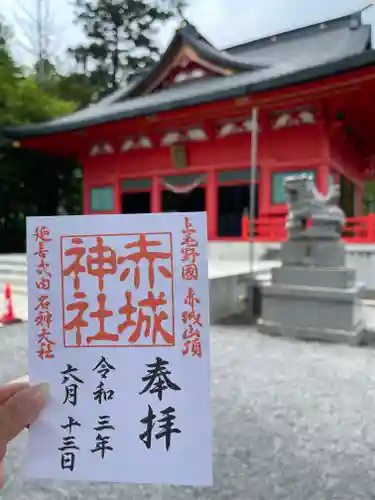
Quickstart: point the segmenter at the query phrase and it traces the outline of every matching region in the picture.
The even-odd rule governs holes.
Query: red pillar
[[[259,176],[259,212],[259,217],[261,217],[269,214],[269,213],[272,208],[272,174],[271,170],[267,166],[265,162],[261,166]]]
[[[328,193],[329,185],[329,180],[330,170],[328,166],[326,165],[322,165],[317,168],[316,177],[316,184],[318,189],[321,193],[325,195]]]
[[[324,107],[324,104],[320,103],[318,107],[318,113],[319,117],[318,128],[320,131],[320,153],[323,159],[324,163],[317,168],[316,177],[316,184],[319,191],[324,195],[328,194],[329,186],[330,167],[329,167],[331,156],[330,131],[330,124],[326,117],[326,111]]]
[[[122,193],[120,181],[116,179],[113,186],[114,194],[113,193],[114,199],[114,213],[119,214],[123,213],[122,212]]]
[[[162,211],[161,199],[162,193],[162,186],[160,178],[157,176],[153,176],[152,180],[151,197],[151,213],[158,213]]]
[[[207,213],[208,240],[217,239],[218,210],[218,188],[216,176],[216,172],[213,170],[211,170],[207,173],[206,180],[205,209]]]
[[[82,183],[82,188],[83,202],[82,206],[83,214],[86,215],[90,213],[90,191],[91,191],[89,186],[88,183],[85,166],[83,164],[82,171],[83,176]]]

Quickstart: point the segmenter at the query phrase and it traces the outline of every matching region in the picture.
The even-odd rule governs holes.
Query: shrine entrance
[[[195,176],[188,175],[184,176],[169,176],[163,179],[162,204],[162,212],[200,212],[206,210],[206,191],[205,186],[201,184],[204,182],[205,176]]]
[[[123,214],[130,214],[151,213],[151,189],[152,183],[151,179],[145,178],[141,178],[139,179],[130,179],[122,181],[121,186],[122,190],[121,201]]]
[[[149,213],[151,210],[151,192],[137,192],[135,193],[124,193],[122,196],[122,214],[132,214]]]
[[[217,229],[219,237],[236,238],[241,237],[242,231],[242,218],[244,214],[248,215],[250,202],[250,185],[249,181],[250,173],[249,169],[242,169],[235,171],[226,171],[218,173],[218,215]],[[255,209],[254,217],[258,219],[258,201],[259,185],[257,181],[256,182],[254,191],[255,195],[254,205]]]
[[[347,217],[355,217],[355,187],[353,183],[345,177],[341,175],[340,178],[340,206],[344,212]]]

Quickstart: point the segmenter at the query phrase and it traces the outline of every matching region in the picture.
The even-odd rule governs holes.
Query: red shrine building
[[[318,189],[325,193],[331,182],[341,185],[341,204],[348,216],[361,215],[364,183],[375,167],[375,52],[371,45],[371,27],[362,23],[360,12],[354,14],[220,50],[188,23],[183,23],[158,63],[150,70],[137,76],[129,86],[90,106],[71,115],[50,122],[6,129],[5,134],[20,146],[56,155],[77,156],[83,168],[84,213],[136,213],[182,211],[208,211],[208,239],[238,239],[241,234],[241,218],[249,208],[250,191],[254,193],[256,217],[276,218],[286,213],[283,185],[284,176],[306,172],[314,176]],[[253,106],[258,108],[259,126],[255,188],[250,190],[250,170]]]

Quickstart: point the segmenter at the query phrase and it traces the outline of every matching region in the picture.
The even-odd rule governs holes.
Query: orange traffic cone
[[[6,304],[6,308],[5,313],[1,316],[0,321],[3,325],[7,325],[22,322],[22,320],[18,318],[15,317],[13,309],[12,298],[11,287],[9,283],[7,283],[4,290],[4,297]]]

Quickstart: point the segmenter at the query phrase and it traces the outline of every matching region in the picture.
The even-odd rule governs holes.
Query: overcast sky
[[[186,11],[187,19],[198,28],[203,35],[220,48],[295,28],[347,14],[366,6],[371,0],[193,0],[189,1],[190,6]],[[65,49],[70,45],[75,45],[83,39],[80,29],[73,25],[73,10],[71,6],[72,0],[48,0],[51,6],[54,22],[53,30],[54,34],[53,46],[62,64],[66,63]],[[16,36],[13,46],[14,52],[18,60],[24,63],[31,63],[31,56],[22,47],[23,32],[16,20],[17,15],[24,17],[20,4],[27,5],[30,13],[35,12],[36,0],[0,0],[1,11],[12,26]],[[165,45],[171,37],[176,26],[172,24],[164,28],[160,34],[161,42]],[[371,7],[363,16],[364,20],[375,25],[375,7]],[[27,27],[26,22],[22,22],[23,28]]]

